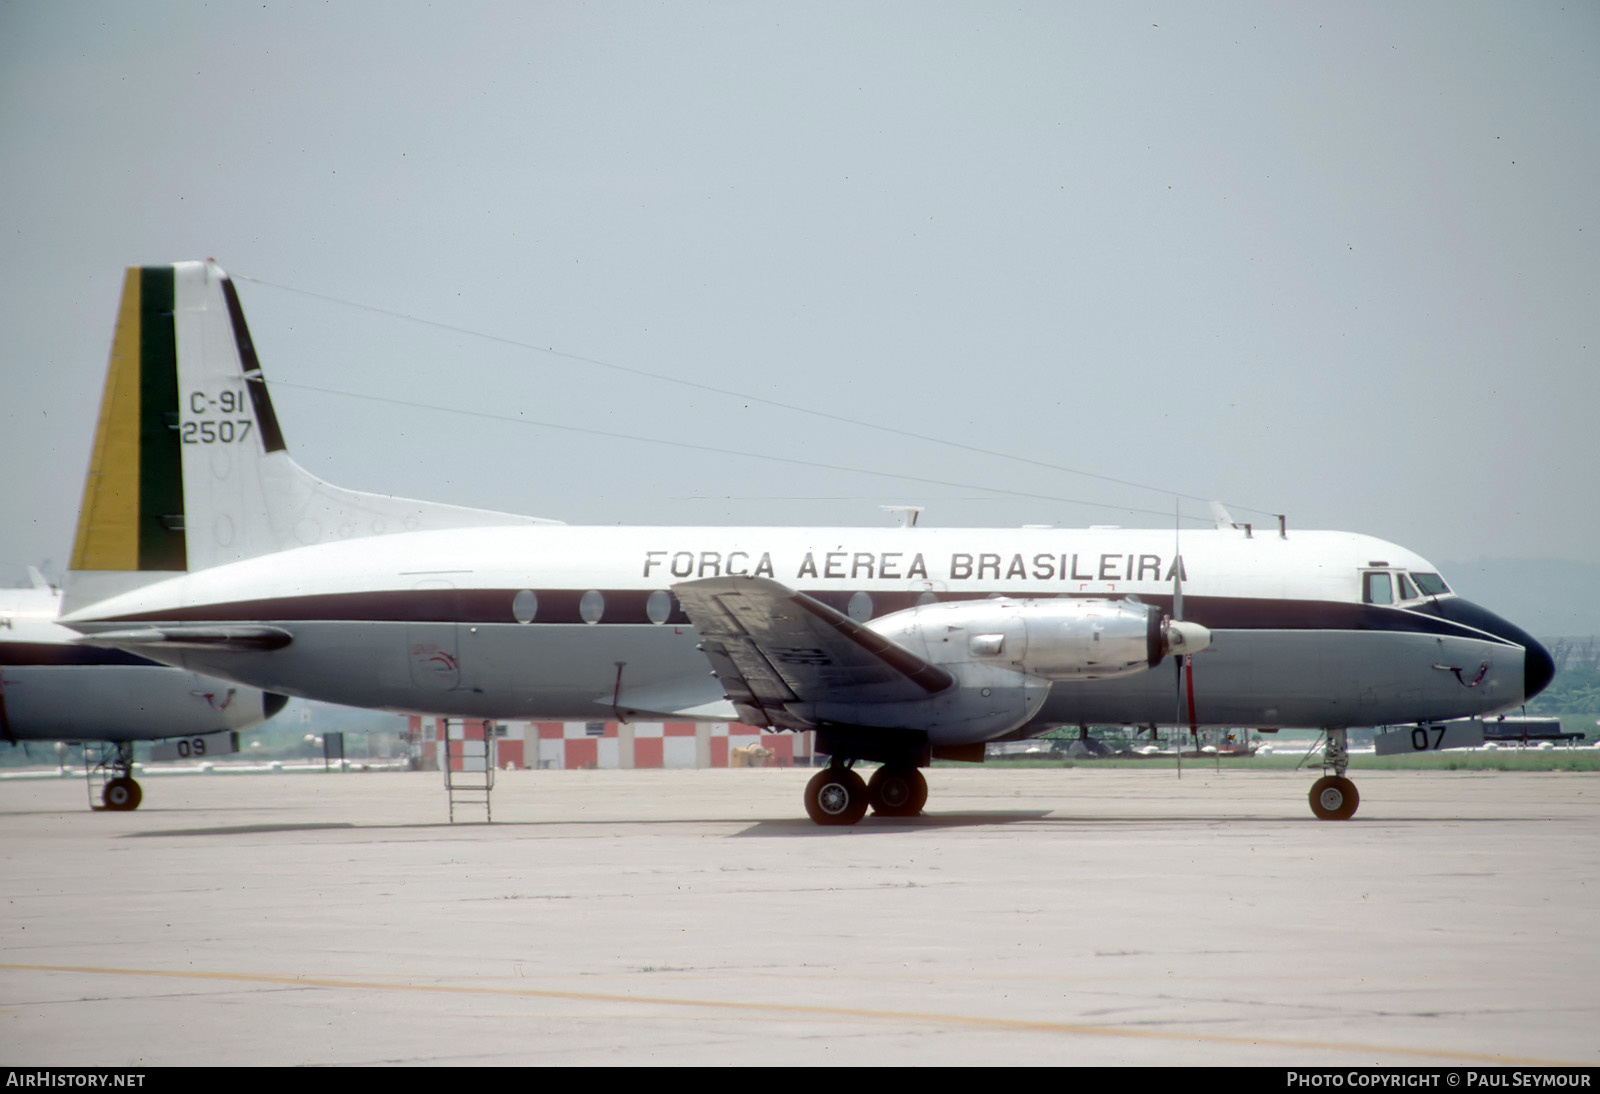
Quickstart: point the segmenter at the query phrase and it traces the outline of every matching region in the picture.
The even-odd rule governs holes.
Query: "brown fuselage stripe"
[[[516,624],[512,606],[519,590],[447,588],[343,593],[226,602],[168,611],[110,617],[96,622],[135,623],[226,623],[244,621],[396,622],[411,623]],[[1485,612],[1482,619],[1455,621],[1430,613],[1351,603],[1184,596],[1185,619],[1215,630],[1386,631],[1496,640],[1523,645],[1532,639]],[[651,590],[599,590],[605,599],[599,625],[637,625],[653,623],[646,610]],[[586,624],[579,610],[584,590],[534,589],[538,602],[532,624]],[[873,619],[916,606],[922,594],[915,591],[871,593]],[[809,598],[847,615],[853,592],[805,591]],[[691,622],[674,597],[665,625],[687,626]],[[938,593],[940,603],[986,599],[988,593]],[[1166,613],[1171,611],[1171,597],[1148,596],[1140,599]]]

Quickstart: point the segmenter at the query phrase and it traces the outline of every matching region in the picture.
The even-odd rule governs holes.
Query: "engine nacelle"
[[[925,660],[950,671],[956,685],[924,699],[884,703],[815,702],[789,705],[794,714],[820,724],[919,728],[933,745],[991,740],[1027,724],[1040,710],[1054,682],[1120,676],[1148,670],[1170,652],[1188,654],[1207,646],[1210,636],[1205,627],[1168,620],[1154,607],[1128,601],[1060,599],[1033,600],[995,599],[926,605],[887,615],[865,626]]]
[[[882,703],[855,703],[825,702],[789,704],[791,712],[818,723],[891,728],[916,727],[933,745],[962,744],[993,739],[1025,725],[1039,712],[1050,692],[1050,681],[1013,670],[1007,666],[971,662],[949,666],[957,684],[925,699]]]
[[[1122,599],[993,599],[926,605],[887,615],[868,624],[871,629],[933,663],[953,670],[960,679],[960,665],[998,666],[1045,680],[1082,680],[1126,675],[1154,667],[1170,652],[1193,653],[1209,644],[1209,631],[1195,624],[1170,621],[1155,607]]]

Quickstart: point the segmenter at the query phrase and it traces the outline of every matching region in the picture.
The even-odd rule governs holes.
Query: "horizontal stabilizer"
[[[269,626],[198,626],[166,625],[157,627],[104,631],[76,639],[81,644],[135,651],[154,648],[231,649],[245,651],[268,651],[282,648],[290,644],[293,635],[283,629]]]

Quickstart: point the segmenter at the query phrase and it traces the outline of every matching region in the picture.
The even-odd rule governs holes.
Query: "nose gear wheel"
[[[1359,804],[1359,794],[1353,782],[1341,776],[1326,776],[1314,782],[1309,795],[1311,809],[1320,820],[1345,820],[1354,815]]]

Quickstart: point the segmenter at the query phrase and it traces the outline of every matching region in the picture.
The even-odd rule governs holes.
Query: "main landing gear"
[[[919,816],[927,798],[928,790],[925,779],[914,765],[883,765],[865,782],[844,762],[836,761],[808,781],[804,797],[807,813],[818,825],[852,825],[860,821],[870,807],[878,816]]]
[[[1309,796],[1310,808],[1318,818],[1324,820],[1346,820],[1354,815],[1359,805],[1359,794],[1354,783],[1344,776],[1348,766],[1346,729],[1329,729],[1327,733],[1327,742],[1324,755],[1324,768],[1332,767],[1335,774],[1325,775],[1313,784]]]
[[[132,776],[133,760],[133,746],[131,742],[113,742],[101,747],[97,760],[90,761],[86,746],[86,762],[89,766],[88,774],[91,809],[117,811],[131,811],[137,809],[142,800],[142,787]],[[100,804],[94,803],[96,778],[100,781]]]

